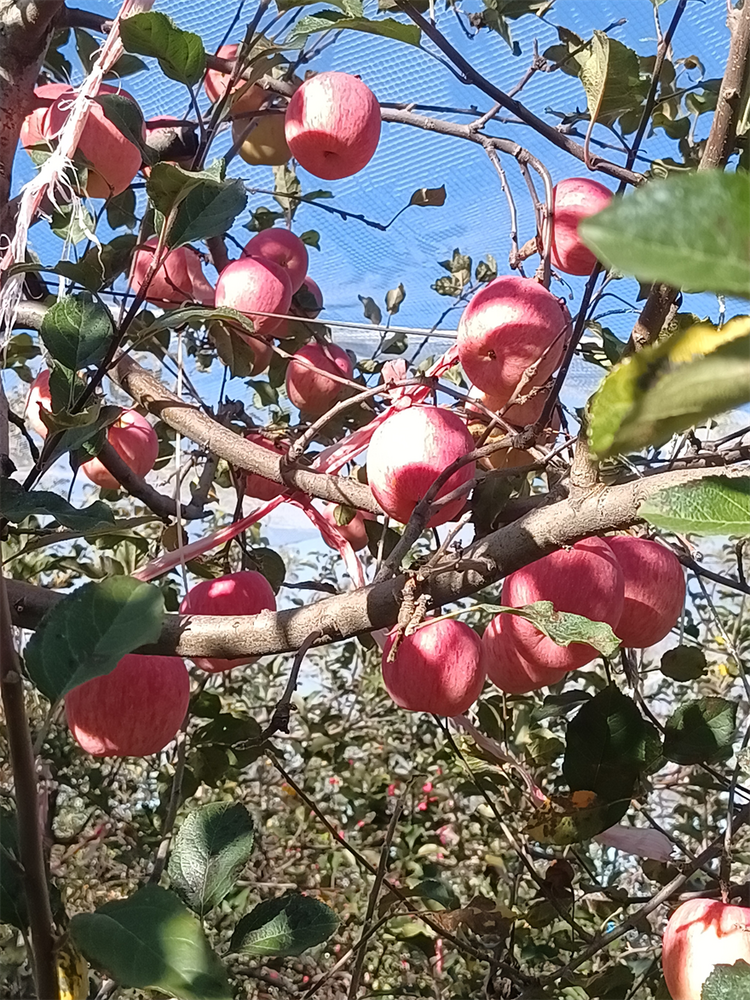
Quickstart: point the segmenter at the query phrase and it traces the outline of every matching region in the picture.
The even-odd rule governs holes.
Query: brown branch
[[[177,505],[174,498],[161,494],[142,478],[136,474],[109,443],[105,442],[97,456],[103,465],[129,494],[143,503],[160,518],[171,519],[175,518],[177,513]],[[202,504],[191,503],[187,505],[179,504],[180,517],[185,520],[193,520],[208,516]]]

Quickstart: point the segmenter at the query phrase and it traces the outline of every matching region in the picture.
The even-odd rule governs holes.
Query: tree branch
[[[151,511],[161,518],[173,519],[178,512],[174,498],[161,494],[142,478],[136,474],[122,458],[112,445],[105,441],[97,456],[103,465],[130,495],[144,503]],[[180,505],[180,516],[185,520],[193,520],[208,516],[202,505],[191,503],[187,505]]]

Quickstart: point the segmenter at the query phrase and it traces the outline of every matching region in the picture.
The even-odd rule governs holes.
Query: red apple
[[[233,113],[237,114],[257,111],[261,106],[267,95],[264,89],[256,84],[251,84],[241,95],[232,97],[231,108]],[[225,94],[230,79],[229,75],[214,69],[209,69],[206,75],[204,86],[206,94],[213,105]],[[216,53],[218,57],[229,60],[236,59],[240,46],[236,44],[222,45]],[[246,85],[246,81],[238,80],[232,89],[232,95],[237,95]]]
[[[305,245],[300,238],[287,230],[278,228],[269,228],[258,233],[246,244],[242,255],[272,261],[286,270],[291,284],[293,294],[297,292],[304,281],[308,265],[308,253]]]
[[[654,645],[666,637],[678,621],[683,610],[686,590],[684,571],[678,559],[670,550],[653,541],[629,536],[617,536],[606,539],[623,572],[625,592],[623,612],[615,630],[625,648],[646,648]]]
[[[544,383],[560,364],[570,329],[570,317],[563,303],[535,280],[513,276],[505,276],[496,279],[477,292],[464,310],[459,325],[457,341],[460,361],[470,381],[493,398],[508,400],[530,366],[540,362],[534,376],[536,384]]]
[[[662,966],[667,987],[673,1000],[701,1000],[703,985],[717,965],[734,965],[739,959],[750,964],[750,908],[737,905],[725,904],[719,900],[697,898],[684,902],[673,912],[664,931],[662,945]]]
[[[308,416],[317,417],[327,412],[340,398],[346,386],[340,382],[326,376],[325,372],[349,379],[353,373],[352,363],[346,351],[334,344],[313,342],[302,347],[294,355],[288,365],[286,375],[286,388],[288,396],[293,405]]]
[[[271,586],[263,575],[254,571],[242,571],[211,580],[202,581],[190,589],[181,602],[180,614],[187,615],[247,616],[276,610],[276,598]],[[210,672],[222,672],[254,661],[251,656],[230,659],[194,657],[193,661],[197,667]]]
[[[378,144],[381,128],[380,107],[373,93],[359,78],[345,73],[329,71],[312,76],[300,86],[289,102],[285,119],[286,140],[293,155],[304,169],[321,179],[332,180],[352,176],[364,168],[373,156]]]
[[[105,198],[119,194],[127,188],[141,168],[142,156],[139,148],[122,134],[112,122],[107,119],[101,106],[93,100],[88,118],[78,144],[78,149],[92,165],[89,169],[86,190],[87,196]],[[77,94],[73,88],[52,84],[38,88],[35,93],[40,106],[28,116],[20,133],[23,146],[35,145],[42,141],[54,139],[61,131],[68,117],[71,103]],[[102,83],[99,89],[99,95],[116,94],[134,101],[125,91]],[[142,135],[145,141],[145,127]]]
[[[181,305],[187,302],[196,302],[208,306],[214,306],[214,290],[203,273],[200,257],[197,252],[188,247],[181,247],[168,253],[150,282],[145,300],[162,308],[168,308]],[[131,279],[131,287],[135,292],[141,288],[158,242],[156,238],[151,238],[134,255]]]
[[[47,414],[52,412],[51,394],[49,386],[50,376],[50,369],[44,368],[39,372],[30,385],[25,406],[25,419],[33,430],[41,437],[46,438],[48,429],[41,419],[40,413],[43,409]]]
[[[244,495],[264,501],[270,501],[284,491],[284,486],[259,474],[249,473],[240,469],[236,471],[236,475],[244,480]],[[276,444],[260,433],[252,431],[245,435],[246,439],[273,453],[281,455],[285,454],[289,448],[288,442]]]
[[[544,667],[541,668],[525,659],[509,638],[507,626],[510,616],[506,614],[498,614],[488,625],[482,637],[482,665],[490,680],[499,688],[507,693],[522,694],[558,683],[566,676],[567,670],[557,670]]]
[[[65,708],[68,725],[75,740],[87,752],[95,756],[142,757],[158,752],[174,739],[187,713],[190,691],[189,677],[184,661],[179,657],[130,654],[123,657],[111,673],[93,679],[75,688],[65,696]]]
[[[465,713],[481,694],[485,676],[481,661],[481,642],[476,632],[464,623],[451,619],[445,619],[433,622],[427,622],[410,635],[402,637],[392,663],[388,658],[395,638],[390,635],[383,650],[382,669],[385,687],[394,702],[400,707],[413,711],[429,712],[440,716],[453,717]]]
[[[294,311],[299,313],[306,318],[313,319],[317,317],[323,308],[323,298],[322,291],[314,280],[306,275],[299,290],[295,295],[293,299]]]
[[[360,551],[368,545],[368,537],[365,525],[366,520],[375,521],[374,515],[365,511],[357,511],[351,521],[344,525],[336,523],[335,517],[336,503],[325,502],[322,508],[323,517],[351,544],[353,551]]]
[[[551,261],[554,268],[571,275],[589,275],[597,261],[596,257],[584,244],[578,234],[578,226],[581,220],[602,211],[611,201],[613,193],[599,182],[586,178],[571,178],[559,182],[553,190],[553,227],[551,253]]]
[[[501,594],[501,605],[518,608],[539,601],[551,601],[556,610],[585,616],[591,620],[606,622],[616,631],[624,606],[624,578],[619,563],[605,540],[595,537],[578,542],[570,549],[556,550],[506,577]],[[588,663],[600,654],[591,646],[583,643],[572,643],[568,646],[558,646],[523,618],[508,615],[502,626],[512,644],[524,659],[541,669],[564,671],[576,669]]]
[[[403,523],[408,521],[415,507],[441,472],[456,460],[474,449],[474,442],[464,421],[454,412],[441,407],[413,405],[405,409],[393,412],[374,432],[368,449],[367,464],[368,481],[375,497],[382,508],[389,516]],[[475,477],[475,463],[471,462],[458,469],[439,490],[437,498],[444,496]],[[441,508],[426,522],[429,528],[454,519],[465,506],[468,493]]]
[[[123,411],[115,422],[108,428],[107,439],[109,443],[132,470],[141,477],[146,476],[153,468],[158,456],[159,444],[156,433],[149,422],[134,409]],[[115,490],[121,486],[98,458],[94,457],[81,465],[80,470],[93,483],[101,488]]]
[[[271,316],[264,316],[254,313],[256,309],[263,313],[289,313],[292,291],[287,271],[270,260],[243,257],[229,264],[220,274],[215,288],[215,304],[217,308],[228,307],[246,314],[253,322],[255,333],[261,337],[270,337],[285,320]]]

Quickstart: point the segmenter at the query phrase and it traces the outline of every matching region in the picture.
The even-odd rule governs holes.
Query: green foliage
[[[750,1000],[750,965],[739,958],[733,965],[720,964],[716,965],[702,986],[701,995],[701,1000]]]
[[[29,675],[42,693],[53,702],[75,687],[95,677],[110,673],[122,657],[143,645],[155,641],[160,634],[164,612],[163,595],[158,587],[127,577],[114,576],[100,583],[86,583],[64,597],[47,612],[26,647],[25,662]]]
[[[109,506],[101,501],[97,501],[82,509],[75,508],[58,494],[47,491],[26,491],[18,481],[4,477],[0,481],[0,515],[15,524],[22,523],[27,517],[42,515],[51,515],[62,527],[84,531],[114,523],[114,515]]]
[[[705,674],[707,665],[705,654],[702,650],[693,646],[681,645],[665,652],[662,656],[660,664],[661,673],[674,680],[685,682],[696,680]]]
[[[202,40],[199,35],[179,29],[172,19],[160,12],[152,11],[132,15],[120,24],[120,36],[124,46],[128,52],[157,58],[162,71],[166,76],[190,87],[195,86],[201,79],[205,70],[205,52]]]
[[[706,697],[698,700],[685,702],[677,708],[666,722],[663,752],[667,759],[679,764],[713,763],[727,759],[731,756],[737,717],[738,704],[719,697]]]
[[[53,359],[72,371],[102,361],[114,332],[114,325],[108,310],[88,293],[79,293],[62,298],[52,305],[45,315],[40,331],[41,338]]]
[[[572,642],[589,644],[606,656],[611,656],[619,647],[619,640],[609,625],[603,622],[594,622],[583,616],[555,610],[551,601],[539,601],[517,609],[500,609],[524,618],[532,623],[535,627],[559,646],[568,646]]]
[[[651,524],[668,530],[701,535],[744,535],[750,533],[750,477],[727,478],[717,477],[707,477],[696,482],[668,488],[658,492],[640,506],[639,514]]]
[[[147,184],[147,193],[154,206],[168,222],[166,245],[173,249],[195,241],[223,234],[245,208],[247,197],[243,183],[238,179],[224,179],[224,161],[218,161],[207,171],[187,171],[173,164],[164,162],[157,163],[152,169]]]
[[[332,30],[350,30],[385,37],[418,47],[420,43],[421,31],[416,25],[406,24],[392,18],[372,19],[362,16],[362,5],[356,0],[342,0],[342,10],[324,10],[302,18],[296,22],[287,40],[288,45],[301,47],[310,35]]]
[[[334,911],[316,899],[296,893],[288,893],[283,896],[262,902],[240,920],[230,942],[230,950],[249,956],[295,956],[316,945],[323,943],[336,931],[339,921]]]
[[[28,926],[28,918],[24,885],[24,874],[19,858],[17,825],[15,813],[4,807],[0,807],[0,923],[10,924],[24,931]]]

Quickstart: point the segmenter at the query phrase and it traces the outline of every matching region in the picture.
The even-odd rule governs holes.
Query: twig
[[[284,693],[275,708],[269,723],[260,735],[262,741],[268,740],[277,732],[288,733],[291,710],[291,701],[297,686],[298,676],[305,657],[310,649],[321,636],[320,630],[314,630],[303,642],[296,654]]]
[[[187,734],[183,728],[176,737],[176,748],[175,765],[167,811],[161,833],[162,837],[156,853],[151,873],[148,879],[149,883],[158,883],[165,866],[171,841],[172,832],[182,793],[182,783],[185,771]]]
[[[158,492],[128,465],[111,444],[105,441],[97,456],[102,464],[129,494],[142,502],[158,517],[170,520],[175,517],[176,511],[174,499]],[[194,520],[209,516],[202,505],[193,502],[179,507],[181,517],[186,520]]]

